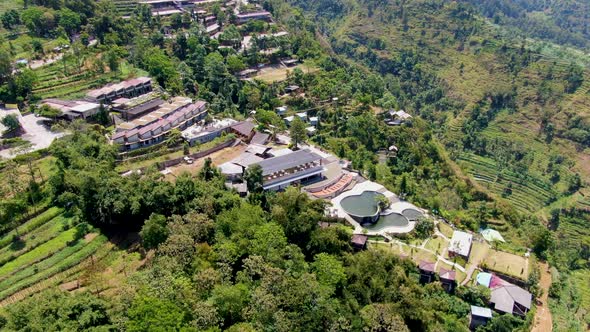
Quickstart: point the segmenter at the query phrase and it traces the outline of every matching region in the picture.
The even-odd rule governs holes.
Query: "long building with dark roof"
[[[324,171],[321,156],[307,149],[297,151],[284,155],[263,160],[257,163],[262,169],[263,181],[263,186],[264,190],[281,190],[293,184],[297,184],[306,182],[321,178]]]

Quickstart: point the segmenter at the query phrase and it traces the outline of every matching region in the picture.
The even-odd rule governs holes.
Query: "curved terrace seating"
[[[352,182],[353,178],[352,174],[349,173],[344,175],[335,183],[328,186],[322,190],[317,192],[312,193],[315,197],[320,198],[324,198],[332,196],[340,193],[344,189]]]

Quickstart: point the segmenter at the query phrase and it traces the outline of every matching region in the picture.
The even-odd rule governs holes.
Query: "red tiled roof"
[[[448,270],[444,268],[441,267],[439,273],[440,278],[442,279],[451,280],[455,280],[456,275],[456,271],[452,270]]]
[[[368,236],[363,234],[354,234],[351,241],[354,245],[355,244],[363,246],[365,245],[368,239]]]
[[[431,272],[435,272],[435,263],[433,263],[425,261],[420,261],[419,265],[419,269],[424,271]]]

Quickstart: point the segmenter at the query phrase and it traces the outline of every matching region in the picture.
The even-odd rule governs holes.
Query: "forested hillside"
[[[491,223],[517,237],[527,237],[521,225],[528,217],[539,218],[552,230],[556,241],[549,259],[563,274],[552,291],[559,323],[570,324],[583,317],[587,308],[580,307],[579,298],[570,298],[577,288],[586,289],[588,285],[567,280],[567,271],[587,268],[590,234],[585,226],[589,221],[586,183],[590,177],[587,163],[590,132],[590,76],[587,70],[564,58],[549,58],[537,53],[525,39],[508,39],[484,17],[479,15],[479,8],[463,2],[429,1],[360,1],[291,1],[293,5],[302,8],[318,22],[318,30],[334,52],[383,76],[383,98],[374,101],[384,107],[399,107],[418,114],[430,123],[453,161],[499,204],[482,213],[493,215],[513,208],[516,215],[508,224],[493,217]],[[575,8],[576,2],[568,2],[555,11],[555,26],[563,26],[563,32],[571,43],[585,44],[587,10],[567,16]],[[450,213],[446,216],[460,223],[469,223],[469,218]],[[534,9],[538,5],[515,2],[512,7]],[[577,316],[573,321],[560,315],[569,310]],[[522,24],[528,24],[521,18],[525,10],[513,9],[520,13],[519,19]],[[501,2],[484,3],[491,8]],[[500,12],[500,20],[507,19]],[[564,23],[565,17],[572,22]]]
[[[253,331],[468,331],[470,305],[490,307],[490,289],[476,283],[475,273],[491,270],[527,290],[535,301],[548,292],[555,331],[584,331],[590,325],[590,229],[590,72],[582,65],[590,62],[580,50],[578,59],[539,51],[537,42],[517,36],[524,35],[583,48],[588,44],[587,5],[584,1],[544,1],[348,0],[270,0],[206,5],[205,18],[183,9],[165,18],[148,5],[125,0],[42,0],[16,1],[0,0],[0,99],[33,119],[39,114],[64,134],[48,147],[0,162],[0,326],[2,330]],[[406,233],[374,234],[359,231],[348,219],[336,217],[328,199],[318,199],[298,181],[282,192],[265,191],[262,167],[239,165],[244,179],[236,184],[212,162],[230,163],[225,153],[250,149],[251,138],[262,133],[269,137],[265,157],[283,144],[282,153],[306,143],[328,158],[342,172],[326,189],[355,172],[355,186],[372,182],[404,204],[413,204],[425,212]],[[176,128],[155,144],[127,151],[113,138],[121,127],[114,119],[124,111],[99,105],[95,118],[61,121],[50,106],[39,104],[48,98],[62,98],[67,102],[88,97],[89,89],[114,86],[147,75],[164,100],[184,96],[201,103],[208,113],[200,127],[218,120],[251,121],[254,128],[238,140],[233,126],[212,141],[191,145]],[[450,257],[450,240],[457,229],[474,235],[473,253],[500,253],[524,263],[501,272],[481,257]],[[529,310],[515,315],[494,313],[491,320],[476,331],[529,331],[535,324],[542,304],[533,302]],[[441,281],[423,284],[417,264],[432,258],[434,266],[450,268],[457,276],[447,294]],[[551,265],[552,287],[541,288],[538,260]],[[487,228],[500,231],[507,243],[484,241],[477,231]],[[231,144],[231,149],[190,158],[218,140]],[[264,20],[239,21],[236,12],[263,11]],[[405,110],[409,120],[393,125],[388,110]],[[16,142],[30,149],[28,143],[3,137],[2,149]],[[353,249],[353,232],[369,243]],[[158,117],[139,131],[170,118]],[[302,117],[316,119],[315,127],[304,124]],[[172,168],[165,165],[172,160],[182,160]]]
[[[558,0],[545,1],[539,0],[527,0],[513,1],[505,0],[479,1],[467,0],[463,2],[473,4],[482,14],[491,19],[493,23],[501,25],[505,28],[510,29],[522,36],[529,36],[535,38],[548,40],[556,43],[574,46],[587,49],[590,44],[590,5],[587,1],[579,0],[562,1]]]

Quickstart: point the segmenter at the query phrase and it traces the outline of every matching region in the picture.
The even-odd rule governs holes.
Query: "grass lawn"
[[[457,284],[459,284],[467,277],[466,273],[463,272],[455,269],[456,275],[456,280]],[[453,266],[452,266],[441,261],[439,261],[437,267],[437,273],[440,273],[440,269],[443,268],[447,270],[453,270]]]
[[[450,242],[441,237],[436,237],[438,238],[433,238],[428,241],[425,247],[425,248],[438,253],[440,254],[444,252],[444,250],[448,247],[449,243]]]
[[[181,157],[184,155],[182,149],[177,151],[164,154],[163,155],[148,159],[136,161],[124,162],[116,166],[116,171],[120,172],[147,167],[151,166],[159,162],[162,162]],[[193,151],[190,152],[193,153]]]
[[[375,249],[389,251],[394,253],[397,255],[408,255],[408,247],[403,245],[401,246],[397,243],[384,243],[380,242],[378,243],[370,243],[370,247]]]
[[[530,267],[528,266],[529,262],[525,257],[490,249],[482,264],[483,264],[488,268],[492,270],[525,280],[528,279]]]
[[[486,258],[489,250],[490,249],[487,243],[483,243],[475,241],[472,244],[469,260],[468,262],[471,264],[478,265]]]
[[[448,251],[446,251],[443,256],[445,258],[461,266],[466,267],[467,263],[466,261],[463,257],[457,256],[451,257],[448,255]]]
[[[418,264],[421,262],[419,261],[435,262],[437,261],[437,257],[433,254],[429,252],[422,249],[412,248],[405,248],[403,249],[407,249],[411,259]]]
[[[294,68],[298,68],[305,73],[312,73],[317,71],[318,69],[314,67],[304,64],[300,64],[295,67],[291,68],[268,68],[262,69],[258,75],[253,78],[256,79],[261,80],[267,83],[279,82],[286,80],[288,72],[293,72]]]
[[[449,238],[452,238],[453,232],[454,231],[452,227],[449,225],[443,222],[439,222],[438,225],[439,231],[444,235]]]

